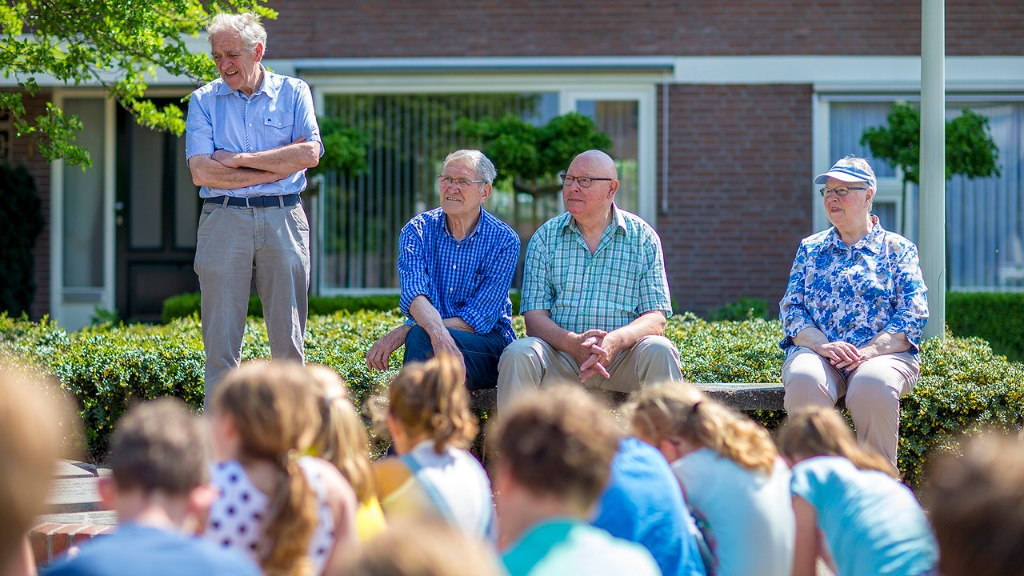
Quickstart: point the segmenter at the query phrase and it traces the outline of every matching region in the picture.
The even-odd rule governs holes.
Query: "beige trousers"
[[[195,269],[200,279],[203,340],[206,358],[205,369],[205,390],[208,398],[225,374],[239,365],[252,279],[255,273],[255,285],[261,299],[272,358],[304,361],[304,334],[308,308],[308,291],[310,270],[308,222],[301,204],[290,207],[239,207],[205,204],[199,220]]]
[[[543,340],[533,337],[525,337],[512,342],[503,352],[498,365],[497,395],[499,412],[520,394],[537,390],[543,386],[565,382],[579,383],[579,365],[570,354],[558,351]],[[669,381],[682,381],[678,350],[667,338],[660,336],[645,336],[631,348],[619,353],[608,367],[610,378],[595,376],[582,383],[586,388],[626,392],[638,390],[646,385]]]
[[[804,407],[834,407],[838,400],[845,395],[845,403],[853,419],[859,442],[883,455],[896,467],[900,412],[900,398],[909,393],[920,376],[918,361],[909,353],[886,354],[866,361],[845,379],[827,360],[808,348],[800,346],[783,365],[782,378],[785,389],[784,409],[790,413]]]

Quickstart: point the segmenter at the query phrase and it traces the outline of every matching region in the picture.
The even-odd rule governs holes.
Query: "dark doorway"
[[[170,296],[199,289],[198,279],[193,269],[199,208],[198,189],[193,183],[185,160],[184,138],[139,126],[127,111],[119,107],[117,122],[117,299],[117,307],[123,319],[130,321],[159,321],[163,301]],[[155,101],[158,107],[175,100]]]

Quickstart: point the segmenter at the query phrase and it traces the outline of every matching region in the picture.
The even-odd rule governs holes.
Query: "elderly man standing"
[[[442,351],[449,352],[462,360],[466,368],[468,388],[493,388],[496,384],[498,359],[505,347],[516,338],[511,325],[511,302],[508,295],[520,250],[520,240],[513,229],[481,207],[491,193],[496,171],[491,161],[479,150],[457,150],[445,159],[440,180],[441,207],[416,215],[401,231],[398,266],[401,285],[400,307],[410,320],[376,342],[367,353],[366,366],[380,370],[388,369],[390,354],[405,343],[404,362],[423,361]]]
[[[499,364],[498,397],[499,411],[519,394],[558,381],[580,381],[588,388],[630,392],[650,383],[682,380],[677,349],[663,335],[671,304],[659,236],[645,221],[613,204],[619,183],[613,160],[606,153],[592,149],[577,156],[562,176],[564,204],[567,212],[546,222],[533,236],[527,250],[521,308],[524,314],[528,338],[517,340],[505,350]]]
[[[186,124],[187,163],[204,203],[199,223],[195,265],[202,293],[202,327],[206,359],[205,380],[207,397],[224,374],[239,364],[252,276],[262,301],[272,357],[302,361],[309,278],[309,226],[298,196],[306,187],[305,169],[316,166],[323,151],[309,87],[301,80],[270,73],[261,64],[266,48],[266,32],[253,14],[217,14],[208,27],[211,55],[221,77],[192,93]]]

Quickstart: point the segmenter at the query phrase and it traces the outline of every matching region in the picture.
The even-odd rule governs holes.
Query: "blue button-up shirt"
[[[508,294],[520,251],[520,239],[512,228],[483,209],[477,226],[461,241],[457,241],[448,230],[443,210],[438,208],[416,215],[403,228],[400,235],[398,265],[401,288],[400,309],[409,317],[409,309],[414,297],[425,295],[443,318],[459,317],[482,336],[499,327],[506,342],[511,343],[516,337],[511,325],[512,306]]]
[[[262,151],[287,146],[302,136],[308,141],[322,142],[308,85],[302,80],[272,73],[263,68],[263,83],[249,98],[237,90],[231,90],[220,78],[192,92],[186,123],[186,158],[198,155],[212,155],[217,149],[234,153]],[[205,186],[200,189],[200,197],[228,196],[247,197],[284,195],[301,193],[306,187],[305,170],[301,170],[285,178],[271,183],[235,189],[222,189]]]
[[[859,348],[865,346],[880,332],[904,333],[911,344],[911,353],[918,358],[921,333],[929,315],[926,294],[916,246],[904,237],[884,230],[877,221],[866,236],[852,246],[847,246],[834,228],[812,235],[801,242],[791,272],[786,293],[780,304],[780,314],[785,336],[780,345],[789,354],[797,348],[792,339],[801,331],[808,328],[817,328],[831,341],[845,341]]]

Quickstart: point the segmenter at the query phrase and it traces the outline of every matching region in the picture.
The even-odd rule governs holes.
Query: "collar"
[[[853,245],[847,248],[836,228],[832,227],[828,237],[827,245],[833,250],[851,251],[858,250],[867,250],[877,255],[883,253],[885,244],[884,241],[885,231],[882,227],[877,216],[870,216],[873,226],[864,237]]]
[[[272,98],[277,98],[282,85],[282,81],[280,76],[268,71],[261,62],[259,65],[263,76],[263,80],[260,86],[248,98],[250,99],[262,93],[265,93]],[[226,95],[237,94],[244,98],[241,92],[229,88],[222,78],[216,89],[215,94],[221,96]]]
[[[617,226],[620,231],[624,234],[628,234],[625,218],[614,202],[612,204],[612,219],[608,227]],[[578,233],[581,233],[575,218],[570,213],[566,212],[567,218],[562,227],[563,232],[568,231],[574,231]]]
[[[479,218],[476,226],[466,236],[461,242],[466,242],[475,236],[482,227],[484,222],[485,216],[487,213],[481,206],[480,211],[480,218]],[[448,229],[446,216],[443,210],[440,210],[441,214],[440,222],[442,231],[455,242],[460,242],[455,240],[454,237]]]

